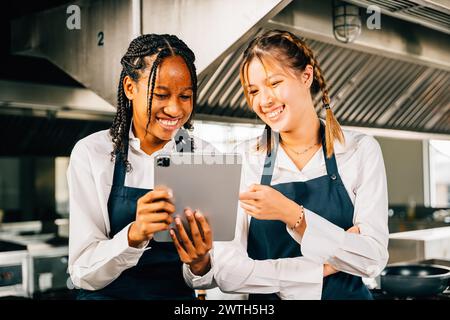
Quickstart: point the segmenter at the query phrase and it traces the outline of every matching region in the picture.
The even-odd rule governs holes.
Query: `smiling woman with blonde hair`
[[[265,133],[261,137],[248,141],[237,149],[243,153],[243,176],[235,242],[215,247],[213,256],[214,277],[222,291],[248,293],[252,299],[372,299],[371,294],[362,281],[362,277],[376,277],[387,263],[388,228],[387,224],[388,210],[386,179],[382,154],[376,139],[360,133],[342,130],[333,114],[324,76],[313,53],[306,43],[290,32],[276,30],[267,32],[253,40],[245,51],[241,67],[241,81],[248,104],[266,125]],[[322,96],[322,106],[326,111],[325,122],[318,118],[311,95],[319,92]]]

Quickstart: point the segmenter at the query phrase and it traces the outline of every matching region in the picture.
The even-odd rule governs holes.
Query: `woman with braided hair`
[[[166,188],[153,186],[153,160],[157,154],[186,151],[191,152],[213,147],[198,139],[193,140],[187,133],[196,103],[197,93],[197,79],[193,53],[183,41],[172,35],[147,34],[138,37],[131,42],[127,51],[121,60],[122,68],[118,86],[117,111],[110,130],[97,132],[79,141],[72,151],[68,173],[70,204],[69,272],[75,286],[81,289],[79,299],[194,299],[194,291],[187,284],[202,287],[202,282],[211,283],[209,250],[211,246],[211,233],[203,215],[185,209],[191,226],[199,224],[204,234],[192,243],[182,243],[190,246],[185,252],[178,242],[178,249],[171,243],[158,243],[152,239],[155,232],[168,229],[173,220],[171,214],[175,211],[171,191]],[[177,251],[184,251],[183,265]]]
[[[213,254],[214,278],[222,291],[248,293],[252,299],[371,299],[370,293],[362,281],[362,277],[376,277],[387,263],[388,229],[387,225],[388,209],[386,180],[382,153],[376,140],[369,136],[341,129],[332,112],[326,84],[320,68],[311,50],[301,39],[288,31],[269,31],[253,40],[244,53],[240,71],[241,81],[248,104],[266,125],[264,136],[246,142],[237,149],[243,153],[243,178],[235,240],[232,244],[216,245]],[[326,111],[326,121],[321,121],[315,111],[312,94],[321,91],[323,107]]]

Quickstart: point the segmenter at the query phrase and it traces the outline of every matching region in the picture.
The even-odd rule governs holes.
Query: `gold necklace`
[[[300,155],[304,154],[314,147],[315,146],[319,144],[318,142],[317,142],[312,145],[301,151],[297,151],[293,149],[288,146],[282,141],[281,142],[282,144],[291,151],[295,153],[296,155]]]

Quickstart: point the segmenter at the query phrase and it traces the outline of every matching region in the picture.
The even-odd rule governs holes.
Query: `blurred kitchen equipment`
[[[416,262],[420,264],[430,265],[434,265],[445,266],[450,268],[450,260],[438,259],[426,259],[428,260],[423,260]]]
[[[413,264],[398,264],[394,265],[390,265],[383,270],[380,277],[381,290],[393,295],[401,297],[423,297],[435,295],[441,293],[449,286],[450,272],[450,268],[445,266],[437,265]]]
[[[448,210],[441,209],[441,210],[434,211],[432,216],[433,216],[434,221],[449,223],[450,223],[450,209]]]
[[[71,298],[72,294],[69,288],[69,276],[67,272],[68,260],[68,223],[68,219],[59,219],[55,221],[13,223],[5,224],[0,234],[0,296],[4,297],[15,296],[44,299],[50,298]]]
[[[6,241],[0,241],[0,297],[7,296],[27,296],[27,281],[28,277],[27,268],[27,255],[26,246]]]
[[[409,197],[407,211],[406,216],[409,221],[414,220],[416,215],[416,202],[414,198],[413,197]]]
[[[0,209],[0,228],[1,230],[1,226],[3,221],[4,214],[4,210],[2,209]]]
[[[55,290],[67,289],[69,276],[67,272],[68,264],[67,247],[61,246],[57,247],[52,245],[42,244],[28,245],[29,261],[29,273],[30,275],[28,289],[30,297],[35,297],[43,294],[43,293]]]
[[[68,238],[69,236],[69,219],[63,218],[59,219],[57,219],[55,220],[55,224],[57,227],[57,234],[59,237],[63,237]]]

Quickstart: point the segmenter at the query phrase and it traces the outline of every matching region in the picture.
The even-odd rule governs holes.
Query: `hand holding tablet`
[[[168,155],[161,155],[155,158],[154,167],[154,186],[163,185],[173,190],[174,200],[176,210],[172,218],[179,218],[187,231],[191,229],[184,213],[184,208],[190,208],[194,211],[199,209],[204,216],[211,228],[214,236],[214,241],[230,241],[234,239],[241,173],[241,156],[237,154],[205,154],[183,153],[176,153]],[[168,231],[161,231],[154,234],[155,241],[164,242],[173,241]],[[172,223],[172,227],[177,228]]]

